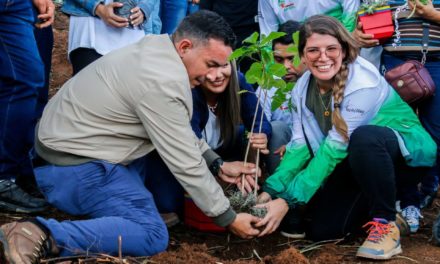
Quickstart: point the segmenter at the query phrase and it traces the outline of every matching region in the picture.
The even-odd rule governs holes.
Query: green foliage
[[[251,84],[257,83],[261,89],[267,90],[277,86],[278,90],[273,98],[272,109],[280,107],[282,103],[286,101],[286,94],[290,92],[294,87],[294,83],[286,83],[282,78],[287,72],[286,68],[281,64],[275,62],[272,47],[272,41],[287,34],[283,32],[271,32],[268,36],[262,35],[261,39],[258,41],[259,34],[255,32],[243,41],[244,46],[235,50],[229,57],[230,60],[240,60],[246,57],[250,58],[255,61],[245,74],[246,81]],[[301,63],[298,52],[299,32],[295,32],[292,36],[294,43],[287,51],[294,54],[294,65],[297,66]]]
[[[388,0],[364,0],[360,7],[359,11],[364,12],[365,12],[368,14],[373,14],[375,11],[375,9],[388,5]]]

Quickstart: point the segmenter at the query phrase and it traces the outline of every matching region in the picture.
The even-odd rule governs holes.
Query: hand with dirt
[[[228,226],[228,229],[234,234],[244,239],[251,239],[256,236],[259,235],[260,231],[259,230],[254,228],[253,225],[261,220],[257,217],[246,213],[238,213],[234,221]]]
[[[408,4],[411,10],[414,10],[415,7],[415,13],[416,13],[420,16],[428,20],[439,23],[440,21],[440,12],[435,9],[431,0],[423,1],[427,3],[426,4],[421,2],[420,0],[411,0],[413,1],[408,1]]]
[[[95,11],[96,15],[100,17],[107,25],[112,26],[118,28],[128,27],[129,25],[129,20],[126,18],[119,16],[114,13],[114,8],[118,8],[123,6],[123,4],[121,3],[114,2],[106,5],[100,4],[97,6]]]
[[[38,28],[41,29],[49,26],[54,22],[54,18],[55,6],[51,0],[33,0],[33,3],[36,8],[38,12],[38,22],[34,25]]]
[[[282,160],[284,155],[286,151],[286,145],[283,145],[276,150],[274,152],[275,155],[280,155],[280,160]]]
[[[278,198],[279,199],[272,200],[264,204],[259,204],[255,207],[264,207],[267,209],[267,213],[265,217],[254,226],[258,228],[265,226],[264,230],[257,236],[261,237],[272,233],[277,229],[285,215],[288,213],[289,207],[287,203],[284,199]]]
[[[258,195],[256,204],[261,204],[266,203],[272,200],[271,196],[266,192],[262,192],[262,193]]]
[[[238,188],[241,189],[241,175],[244,174],[245,176],[244,188],[245,192],[252,192],[254,185],[258,191],[259,187],[255,181],[254,177],[256,172],[259,178],[261,174],[261,171],[258,167],[258,173],[255,164],[251,163],[247,163],[245,167],[244,162],[238,161],[232,162],[224,162],[220,169],[218,177],[225,182],[230,183],[237,184]]]
[[[269,152],[267,145],[268,142],[266,134],[262,133],[251,133],[253,134],[248,134],[250,135],[249,140],[251,144],[251,147],[256,150],[260,150],[260,152],[264,154],[268,154]]]
[[[378,45],[379,45],[379,40],[375,39],[374,40],[374,35],[370,34],[367,34],[363,33],[363,26],[361,22],[358,22],[356,29],[353,31],[352,35],[355,40],[356,40],[360,47],[365,48],[374,47]]]

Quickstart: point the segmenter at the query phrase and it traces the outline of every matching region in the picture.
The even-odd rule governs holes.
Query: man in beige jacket
[[[168,35],[151,35],[134,44],[110,53],[91,64],[66,83],[48,104],[38,125],[35,149],[45,165],[35,169],[36,180],[41,191],[52,205],[70,214],[90,216],[90,220],[78,221],[59,221],[39,217],[32,221],[10,223],[0,227],[0,237],[4,250],[0,263],[35,263],[43,253],[65,256],[83,252],[118,253],[118,236],[122,237],[122,254],[134,256],[152,255],[165,250],[168,243],[167,229],[157,210],[150,191],[145,188],[143,182],[143,173],[150,168],[143,166],[145,156],[155,149],[179,182],[202,210],[217,223],[243,238],[252,238],[260,233],[251,225],[260,219],[247,214],[236,214],[209,169],[202,154],[209,148],[196,138],[190,126],[192,111],[191,87],[199,84],[206,74],[217,71],[226,64],[235,40],[234,34],[223,18],[210,11],[202,11],[185,18],[171,39]]]

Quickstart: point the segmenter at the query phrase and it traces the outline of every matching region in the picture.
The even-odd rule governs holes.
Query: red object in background
[[[363,32],[367,34],[373,34],[375,39],[378,39],[382,44],[386,40],[390,38],[394,33],[394,27],[392,19],[392,15],[391,11],[389,7],[378,9],[374,14],[359,13],[359,19],[362,24],[363,28]]]
[[[195,204],[189,195],[185,193],[184,221],[186,225],[196,229],[200,231],[209,232],[224,232],[227,230],[223,227],[219,226],[214,223],[212,219],[205,215]]]

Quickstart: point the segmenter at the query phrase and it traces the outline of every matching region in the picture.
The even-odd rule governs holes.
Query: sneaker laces
[[[382,239],[384,235],[390,233],[390,224],[388,223],[384,223],[380,222],[380,220],[375,218],[371,221],[367,223],[362,227],[365,228],[369,226],[369,227],[367,231],[368,235],[367,240],[371,242],[377,243]]]
[[[420,212],[420,211],[421,210],[414,206],[407,206],[402,210],[402,214],[405,218],[409,225],[410,224],[418,224],[419,220],[419,218],[423,218],[423,217]]]

